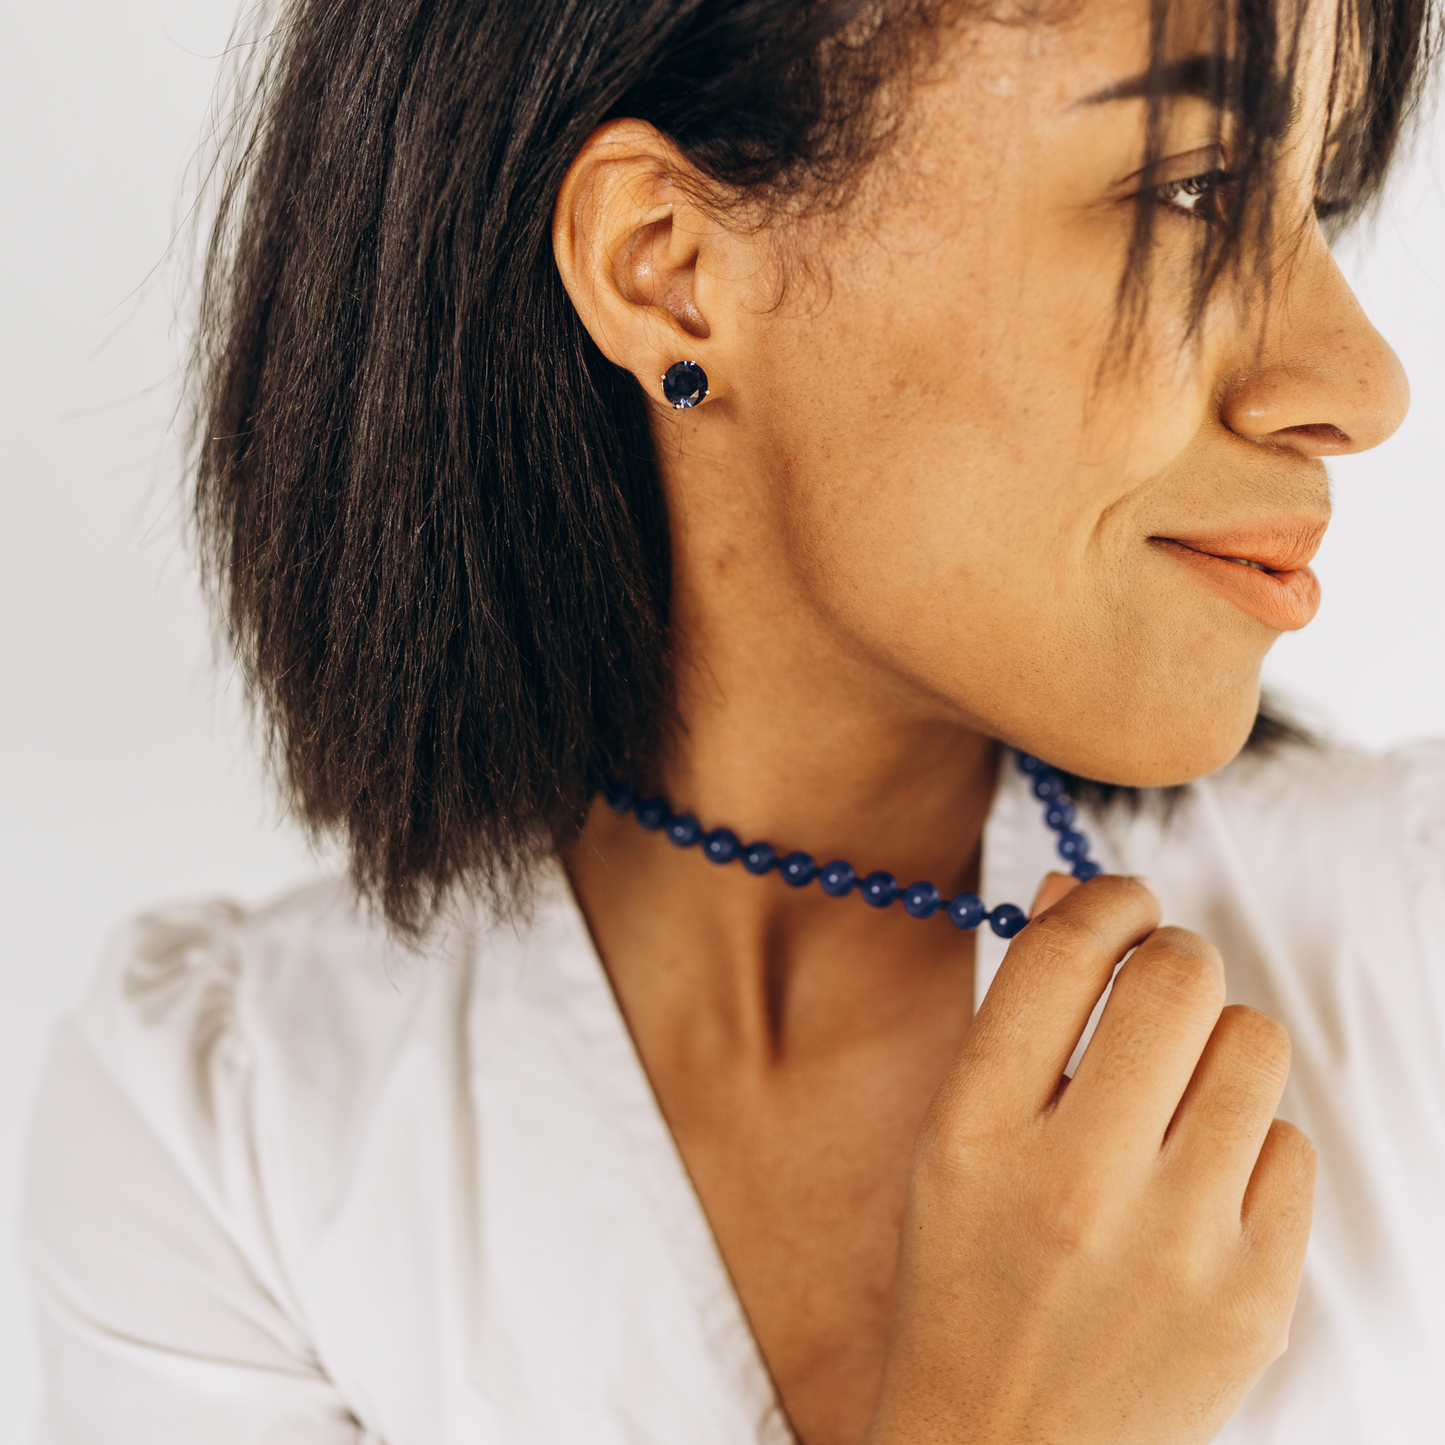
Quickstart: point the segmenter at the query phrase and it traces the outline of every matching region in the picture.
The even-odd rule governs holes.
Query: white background
[[[0,68],[0,330],[5,378],[0,389],[0,849],[0,1441],[25,1440],[36,1397],[37,1366],[11,1237],[27,1103],[52,1019],[80,987],[107,926],[142,903],[169,896],[222,893],[255,900],[318,866],[266,797],[233,680],[215,666],[180,527],[172,420],[182,327],[175,325],[177,272],[166,258],[234,12],[234,0],[73,0],[8,8]],[[1440,667],[1445,397],[1445,200],[1438,182],[1445,146],[1433,142],[1400,178],[1372,243],[1342,253],[1365,304],[1402,356],[1414,384],[1414,412],[1394,440],[1373,454],[1336,465],[1337,517],[1318,563],[1326,601],[1315,624],[1279,643],[1267,672],[1316,724],[1372,748],[1445,730],[1445,686]]]

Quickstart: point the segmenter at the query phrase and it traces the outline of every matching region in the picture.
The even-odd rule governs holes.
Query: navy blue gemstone
[[[1016,754],[1017,765],[1020,771],[1026,774],[1035,774],[1046,766],[1037,757],[1022,752]]]
[[[795,851],[785,856],[779,865],[779,870],[785,881],[791,886],[800,888],[808,884],[817,876],[818,868],[812,856],[805,852]]]
[[[988,914],[981,898],[975,893],[965,892],[957,895],[947,904],[947,911],[951,922],[960,930],[971,930],[977,928]]]
[[[670,811],[665,801],[659,797],[640,801],[636,805],[636,816],[641,826],[650,831],[657,831],[664,827],[670,817]]]
[[[630,811],[634,800],[633,788],[626,781],[605,777],[602,784],[602,790],[608,806],[616,813],[624,815]]]
[[[1087,855],[1089,845],[1087,837],[1082,832],[1066,831],[1059,838],[1057,848],[1059,855],[1067,861],[1077,861]]]
[[[707,376],[702,367],[693,361],[680,361],[669,367],[662,377],[662,387],[665,398],[675,409],[685,409],[697,406],[706,398],[709,389]]]
[[[1027,917],[1020,908],[1012,904],[1003,904],[996,907],[988,916],[989,923],[995,934],[1006,939],[1012,938],[1024,928],[1028,921]]]
[[[1098,875],[1103,871],[1100,865],[1092,859],[1084,858],[1076,862],[1072,870],[1072,876],[1081,881],[1086,881]]]
[[[903,893],[904,909],[914,918],[927,919],[934,915],[942,905],[942,898],[936,886],[929,882],[919,881],[909,886]]]
[[[729,863],[735,859],[741,850],[740,841],[735,833],[725,828],[719,828],[707,833],[703,839],[703,850],[710,861],[719,864]]]
[[[857,882],[856,872],[850,864],[842,860],[835,860],[823,866],[819,873],[820,888],[831,897],[844,897],[850,892]]]
[[[697,843],[702,834],[701,826],[696,817],[689,813],[675,815],[667,825],[667,836],[674,845],[683,848],[690,847]]]
[[[864,878],[859,887],[865,902],[876,908],[882,908],[892,904],[898,895],[898,884],[896,878],[890,873],[883,871],[875,871]]]
[[[1052,770],[1037,773],[1033,787],[1034,796],[1042,801],[1049,801],[1059,796],[1063,791],[1063,782]]]
[[[742,855],[743,866],[749,873],[760,876],[769,872],[777,863],[777,856],[771,845],[763,841],[757,841],[744,848]]]
[[[1075,820],[1076,812],[1071,802],[1064,798],[1058,798],[1051,803],[1045,814],[1045,821],[1048,827],[1061,832],[1068,828]]]

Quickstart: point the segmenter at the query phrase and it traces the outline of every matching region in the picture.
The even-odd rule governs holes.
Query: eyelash
[[[1196,176],[1185,178],[1154,187],[1153,194],[1160,203],[1196,219],[1205,220],[1215,219],[1207,207],[1201,208],[1199,202],[1205,201],[1230,179],[1228,173],[1217,168]]]

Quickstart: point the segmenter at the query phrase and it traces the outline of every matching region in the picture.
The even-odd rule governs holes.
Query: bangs
[[[1196,258],[1191,329],[1196,327],[1213,292],[1227,272],[1268,291],[1271,256],[1283,226],[1308,224],[1310,215],[1281,217],[1278,180],[1284,147],[1296,144],[1305,66],[1329,65],[1324,124],[1317,129],[1314,213],[1331,242],[1378,201],[1391,163],[1421,110],[1441,37],[1439,0],[1169,0],[1155,0],[1152,6],[1146,173],[1163,159],[1167,105],[1181,90],[1206,100],[1214,107],[1224,180],[1222,205],[1203,234]],[[1139,321],[1160,197],[1146,186],[1139,193],[1135,230],[1121,293],[1121,319]],[[1330,4],[1335,8],[1332,53],[1323,58],[1309,50],[1307,30]],[[1192,56],[1179,60],[1178,33],[1185,22],[1202,37]]]

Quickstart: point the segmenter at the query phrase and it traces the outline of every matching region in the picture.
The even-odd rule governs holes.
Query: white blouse
[[[221,901],[161,909],[132,923],[56,1041],[34,1128],[25,1229],[49,1379],[42,1439],[51,1445],[783,1445],[792,1439],[752,1334],[561,872],[547,881],[527,927],[497,927],[475,913],[449,921],[422,958],[396,949],[339,884],[315,887],[249,914]],[[1321,1159],[1315,1222],[1290,1343],[1219,1438],[1231,1445],[1410,1445],[1445,1437],[1445,744],[1378,758],[1294,749],[1269,762],[1243,761],[1191,789],[1172,816],[1113,814],[1089,825],[1101,862],[1151,877],[1170,921],[1203,931],[1224,953],[1232,998],[1283,1019],[1293,1039],[1293,1069],[1281,1112],[1313,1137]],[[1025,902],[1053,859],[1037,806],[1012,768],[1005,768],[984,841],[984,896]],[[981,997],[1002,959],[1002,942],[981,936],[976,983]]]

